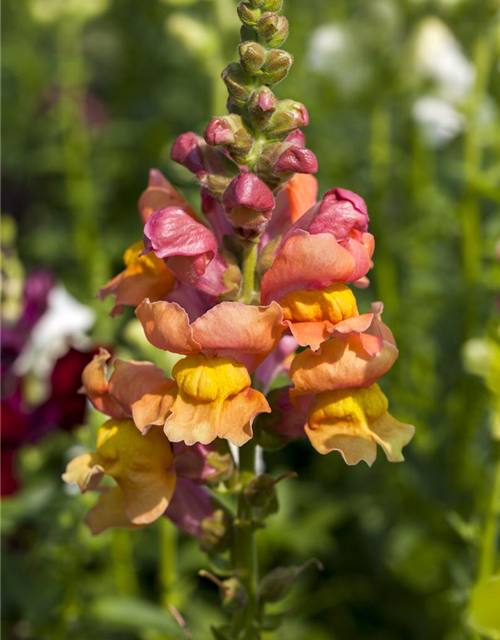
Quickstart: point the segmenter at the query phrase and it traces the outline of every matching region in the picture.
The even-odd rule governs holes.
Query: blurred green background
[[[362,309],[378,298],[386,303],[384,319],[394,331],[401,357],[384,382],[394,415],[418,428],[403,465],[391,465],[380,456],[373,468],[347,468],[338,455],[321,457],[304,441],[265,457],[270,473],[296,469],[301,478],[280,484],[282,508],[259,538],[264,568],[319,557],[325,572],[307,571],[281,609],[293,612],[280,629],[267,633],[264,640],[458,640],[483,637],[500,638],[498,589],[471,597],[472,585],[498,570],[493,487],[499,485],[500,336],[499,332],[500,144],[500,4],[492,0],[284,0],[292,31],[286,47],[296,58],[291,74],[277,89],[278,96],[299,99],[309,108],[308,146],[318,155],[320,192],[338,185],[356,191],[367,201],[377,245],[371,287],[359,295]],[[151,167],[158,167],[198,207],[197,191],[187,171],[169,161],[170,144],[184,130],[202,133],[210,117],[224,113],[225,88],[218,74],[234,56],[239,33],[234,0],[3,0],[3,210],[17,221],[19,255],[26,269],[43,266],[51,270],[73,296],[96,311],[93,343],[112,345],[120,355],[145,359],[152,356],[138,336],[130,309],[112,321],[107,316],[112,303],[95,302],[96,289],[120,269],[122,252],[143,233],[135,206]],[[61,471],[80,445],[91,447],[99,417],[91,414],[89,424],[72,433],[56,432],[17,452],[22,489],[3,501],[3,637],[7,640],[165,640],[185,637],[165,608],[172,603],[185,618],[195,640],[209,638],[208,625],[221,620],[217,590],[196,575],[207,563],[196,542],[179,536],[165,519],[140,532],[108,531],[93,540],[81,521],[90,501],[72,494],[60,482]]]

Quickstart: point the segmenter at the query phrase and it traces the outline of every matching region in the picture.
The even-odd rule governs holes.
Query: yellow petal
[[[89,511],[84,520],[93,535],[97,535],[102,532],[110,528],[137,529],[143,528],[147,525],[137,525],[130,522],[125,513],[125,499],[124,494],[121,488],[117,486],[102,491],[98,501]]]
[[[327,320],[334,324],[358,315],[356,300],[350,288],[342,284],[334,284],[323,290],[305,290],[291,291],[279,302],[283,310],[285,319],[294,322],[321,322]]]
[[[77,484],[82,493],[88,490],[96,489],[104,473],[103,462],[102,458],[97,453],[86,453],[70,461],[66,468],[65,472],[62,476],[63,481],[68,484]]]
[[[189,356],[177,362],[173,369],[172,374],[182,391],[193,398],[202,401],[209,401],[222,400],[236,394],[250,386],[251,380],[248,371],[244,365],[230,358],[217,357],[213,358],[208,358],[202,354]]]
[[[175,487],[175,473],[171,467],[173,458],[171,445],[161,430],[153,427],[146,435],[141,435],[132,420],[109,420],[99,430],[97,440],[97,450],[102,459],[105,473],[113,477],[124,493],[126,515],[133,524],[148,524],[161,516],[167,507]]]

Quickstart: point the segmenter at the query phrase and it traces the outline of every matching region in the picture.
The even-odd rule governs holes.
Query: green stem
[[[500,443],[495,443],[495,463],[492,488],[483,532],[481,552],[479,566],[479,581],[489,578],[494,572],[496,568],[497,552],[497,542],[499,529],[500,509]]]
[[[232,564],[235,574],[246,587],[248,595],[248,601],[244,609],[236,614],[233,620],[232,637],[239,640],[260,640],[260,633],[257,627],[258,613],[258,561],[255,532],[253,525],[253,509],[247,501],[244,495],[244,488],[255,475],[255,457],[256,445],[254,441],[250,441],[240,448],[240,461],[239,465],[241,488],[238,503],[238,519],[235,527],[234,542],[232,553]]]
[[[113,531],[111,547],[115,581],[118,592],[130,596],[134,596],[138,594],[139,590],[134,563],[132,544],[130,532],[125,530],[117,529]]]
[[[255,294],[255,273],[257,264],[258,252],[258,242],[246,241],[243,246],[244,247],[243,270],[243,278],[241,296],[241,301],[247,304],[251,304]]]
[[[167,518],[160,518],[159,526],[160,550],[160,555],[159,578],[161,589],[161,605],[166,608],[170,605],[178,606],[175,591],[175,585],[177,581],[177,575],[176,560],[177,554],[176,545],[177,531],[174,524]]]

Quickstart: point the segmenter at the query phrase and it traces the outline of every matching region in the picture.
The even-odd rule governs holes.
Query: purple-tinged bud
[[[185,167],[190,171],[195,174],[203,170],[203,166],[199,149],[199,144],[202,139],[196,134],[192,132],[188,132],[180,135],[175,141],[171,150],[171,159]]]
[[[294,173],[313,174],[317,172],[318,168],[318,163],[315,155],[310,149],[291,146],[283,152],[276,163],[274,168],[277,173]]]
[[[297,147],[305,148],[306,140],[304,133],[301,131],[297,130],[292,132],[286,137],[285,142],[288,142]]]
[[[233,62],[228,65],[223,71],[221,76],[226,85],[229,94],[232,100],[240,104],[245,104],[253,89],[254,81],[252,77],[246,74],[240,64],[241,63]]]
[[[261,10],[257,7],[252,7],[251,3],[247,2],[243,2],[238,5],[237,9],[238,15],[242,23],[249,26],[255,26],[257,22],[261,16]]]
[[[261,79],[267,84],[273,85],[278,83],[287,76],[293,63],[293,56],[284,50],[274,49],[267,54],[265,62],[262,68],[262,74]]]
[[[234,178],[222,196],[222,203],[226,210],[227,215],[233,226],[243,238],[249,238],[262,233],[271,215],[275,205],[274,195],[267,185],[263,182],[254,173],[242,173]]]
[[[248,74],[253,75],[260,71],[266,59],[266,50],[261,45],[256,42],[251,41],[247,41],[240,44],[238,48],[241,64],[243,68]]]
[[[212,119],[205,130],[204,136],[206,143],[212,146],[227,145],[234,144],[236,141],[235,134],[227,117],[218,117]]]
[[[221,584],[221,589],[222,605],[224,609],[230,612],[235,613],[242,610],[246,605],[248,601],[248,594],[246,589],[239,579],[235,577],[224,580]]]
[[[281,46],[287,39],[289,32],[289,27],[287,19],[274,13],[269,12],[264,14],[257,23],[256,27],[260,35],[266,42],[268,46],[273,48]]]
[[[264,87],[253,92],[250,97],[248,104],[248,111],[252,119],[254,126],[260,129],[265,129],[269,121],[276,110],[276,99],[272,91],[269,87]]]
[[[308,113],[306,107],[301,103],[290,100],[284,100],[279,102],[276,112],[270,120],[266,130],[268,138],[283,138],[293,131],[300,127],[307,126],[309,119]]]

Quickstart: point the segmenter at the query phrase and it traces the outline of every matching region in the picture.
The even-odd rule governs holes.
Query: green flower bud
[[[241,64],[244,70],[250,75],[255,75],[262,67],[266,60],[266,49],[256,42],[251,41],[247,41],[240,44],[238,48]]]
[[[260,18],[262,14],[260,9],[252,7],[249,2],[243,2],[238,5],[237,9],[238,15],[241,21],[246,25],[251,26],[255,26]]]
[[[276,139],[284,138],[290,133],[296,129],[307,125],[309,121],[308,113],[304,105],[298,102],[291,100],[282,100],[278,104],[277,110],[269,121],[268,125],[265,129],[269,139],[275,138]]]
[[[222,604],[223,608],[230,612],[235,613],[242,610],[246,605],[248,601],[248,594],[244,586],[238,578],[232,577],[222,582],[221,588]]]
[[[311,559],[303,565],[299,567],[278,567],[266,575],[261,582],[260,587],[260,596],[263,601],[270,602],[277,602],[286,596],[293,585],[297,577],[307,568],[314,563],[320,571],[324,568],[319,561],[315,559]]]
[[[267,474],[261,474],[253,478],[247,485],[244,490],[244,494],[246,499],[251,506],[261,510],[261,515],[266,516],[277,512],[278,508],[278,503],[275,485],[276,481],[273,477]]]
[[[280,10],[281,10],[283,4],[283,0],[264,0],[261,4],[264,11],[272,12],[276,12]]]
[[[267,43],[268,47],[280,47],[286,40],[289,33],[289,28],[288,21],[285,16],[280,16],[274,13],[265,13],[258,21],[256,27],[260,35]]]
[[[277,84],[287,76],[293,62],[293,56],[284,50],[274,49],[267,54],[265,63],[262,68],[262,78],[265,84],[272,85]]]
[[[242,42],[249,41],[259,42],[259,35],[257,31],[254,27],[243,24],[240,30],[240,38]]]
[[[200,527],[202,533],[198,536],[201,548],[204,552],[213,553],[221,553],[228,549],[231,544],[232,540],[233,519],[231,513],[220,503],[215,498],[211,498],[214,509],[213,514],[202,521]]]
[[[221,76],[226,85],[229,95],[234,102],[241,104],[245,104],[252,91],[254,83],[253,79],[245,73],[240,64],[241,63],[233,62],[228,65],[221,74]]]

